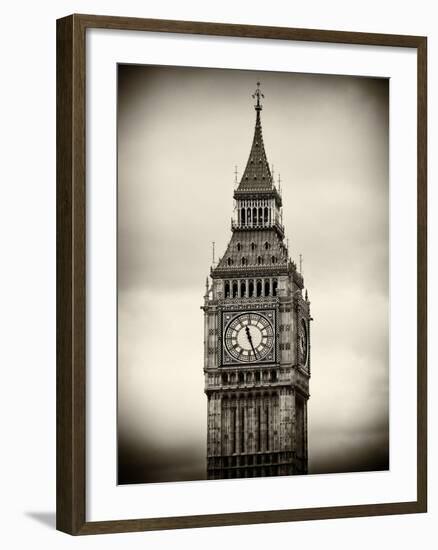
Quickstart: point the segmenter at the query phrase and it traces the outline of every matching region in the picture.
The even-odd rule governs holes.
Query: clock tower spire
[[[204,304],[204,362],[205,392],[208,398],[207,473],[209,479],[307,474],[307,402],[309,395],[310,361],[310,303],[302,296],[304,285],[303,277],[290,257],[282,223],[282,199],[270,169],[264,145],[261,118],[263,94],[258,81],[254,94],[256,117],[253,139],[247,163],[234,195],[236,213],[231,225],[232,235],[225,252],[211,267],[212,284]]]

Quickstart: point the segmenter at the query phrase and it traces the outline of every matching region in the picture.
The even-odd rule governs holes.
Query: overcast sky
[[[119,482],[205,479],[206,429],[207,414],[203,375],[203,313],[200,309],[211,262],[211,242],[215,240],[217,255],[223,255],[229,238],[235,164],[241,175],[249,154],[256,118],[251,95],[258,79],[265,95],[262,122],[266,154],[282,181],[285,226],[293,260],[302,252],[304,278],[311,302],[312,322],[312,371],[309,406],[309,473],[386,469],[388,460],[388,81],[381,79],[210,69],[134,66],[119,67],[118,168],[118,324],[119,334],[118,385]]]

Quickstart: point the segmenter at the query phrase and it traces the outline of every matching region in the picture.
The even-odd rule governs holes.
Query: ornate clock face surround
[[[270,363],[275,362],[276,353],[275,314],[275,310],[252,310],[248,311],[228,311],[223,313],[222,320],[223,327],[222,334],[222,365],[243,364],[248,365],[267,362]]]

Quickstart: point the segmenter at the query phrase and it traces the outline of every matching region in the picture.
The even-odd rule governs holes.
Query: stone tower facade
[[[232,235],[225,253],[211,269],[211,282],[207,279],[203,308],[205,321],[204,352],[205,393],[208,399],[207,460],[207,478],[214,479],[306,474],[308,466],[307,421],[307,404],[309,396],[310,361],[310,306],[307,290],[303,296],[304,280],[295,263],[290,259],[282,223],[282,198],[268,163],[263,141],[261,117],[263,95],[258,84],[254,94],[256,117],[254,136],[246,168],[235,192],[235,215],[231,225]]]

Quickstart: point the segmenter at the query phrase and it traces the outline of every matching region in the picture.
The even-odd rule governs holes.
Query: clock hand
[[[248,326],[246,326],[245,329],[247,336],[251,346],[254,353],[255,358],[257,358],[257,355],[253,344],[252,339]]]

